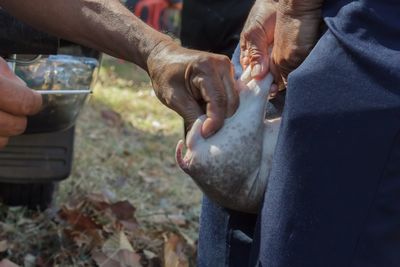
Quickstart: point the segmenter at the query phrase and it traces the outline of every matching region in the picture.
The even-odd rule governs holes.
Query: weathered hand
[[[207,118],[203,125],[202,131],[202,135],[206,137],[210,136],[221,128],[225,118],[231,116],[236,110],[238,106],[238,95],[233,77],[233,68],[229,59],[225,56],[186,49],[170,41],[166,41],[159,44],[149,56],[147,61],[148,71],[153,83],[153,87],[159,99],[167,106],[175,111],[182,116],[185,122],[185,130],[189,130],[196,119],[200,116],[205,113]]]
[[[319,32],[321,19],[321,8],[324,0],[304,0],[300,1],[292,0],[280,0],[278,6],[273,48],[270,67],[275,79],[276,83],[282,84],[282,81],[286,86],[288,74],[299,66],[308,55],[314,46],[319,36]]]
[[[12,73],[7,64],[1,57],[0,59],[0,148],[4,147],[7,143],[9,137],[23,133],[26,127],[27,121],[26,116],[34,114],[40,110],[42,103],[42,99],[40,95],[32,90],[26,87],[25,83]]]
[[[273,0],[257,0],[251,10],[248,17],[241,34],[240,43],[241,52],[240,61],[243,69],[246,69],[249,64],[252,69],[251,78],[262,79],[269,70],[269,53],[273,45],[275,28],[277,2]]]

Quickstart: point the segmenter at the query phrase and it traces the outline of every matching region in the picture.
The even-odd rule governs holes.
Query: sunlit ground
[[[73,172],[70,178],[61,183],[57,199],[59,203],[65,202],[70,196],[80,192],[101,192],[112,198],[130,200],[137,209],[137,219],[151,224],[152,220],[160,220],[160,214],[168,214],[175,218],[181,218],[187,220],[187,224],[180,229],[194,239],[197,239],[199,205],[202,195],[190,178],[177,168],[174,157],[174,152],[177,141],[182,137],[182,121],[175,113],[162,105],[152,91],[150,83],[146,73],[134,65],[107,57],[103,61],[103,65],[93,95],[81,115],[76,129],[75,156]]]

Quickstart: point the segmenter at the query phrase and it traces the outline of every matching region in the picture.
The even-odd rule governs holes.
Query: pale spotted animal
[[[269,73],[262,81],[249,80],[250,72],[248,68],[239,79],[239,90],[240,104],[235,114],[231,117],[225,120],[223,128],[212,136],[206,139],[202,137],[201,130],[205,117],[199,117],[187,135],[186,142],[187,153],[182,158],[182,151],[184,147],[184,140],[179,141],[176,150],[176,159],[180,167],[191,176],[204,193],[210,198],[222,206],[228,208],[245,212],[257,212],[267,185],[268,177],[271,167],[281,119],[265,120],[265,109],[269,90],[274,78]]]

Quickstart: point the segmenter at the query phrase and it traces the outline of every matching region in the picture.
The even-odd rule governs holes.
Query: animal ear
[[[186,145],[188,149],[192,149],[196,144],[196,143],[204,139],[201,133],[202,127],[203,124],[207,117],[205,116],[207,115],[202,115],[195,121],[192,127],[188,133],[186,139]]]

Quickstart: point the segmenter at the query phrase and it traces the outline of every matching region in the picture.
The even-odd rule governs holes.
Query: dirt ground
[[[78,122],[76,131],[75,156],[73,171],[71,177],[60,185],[60,193],[57,199],[59,203],[67,201],[70,196],[79,192],[101,192],[112,198],[129,200],[137,208],[136,217],[151,221],[153,215],[165,214],[177,216],[181,216],[190,222],[190,227],[184,230],[191,238],[195,239],[197,235],[197,225],[201,196],[200,192],[192,180],[182,171],[177,166],[174,156],[176,143],[183,135],[183,123],[178,115],[162,105],[152,91],[151,84],[145,72],[132,64],[106,57],[92,96],[82,113]]]

